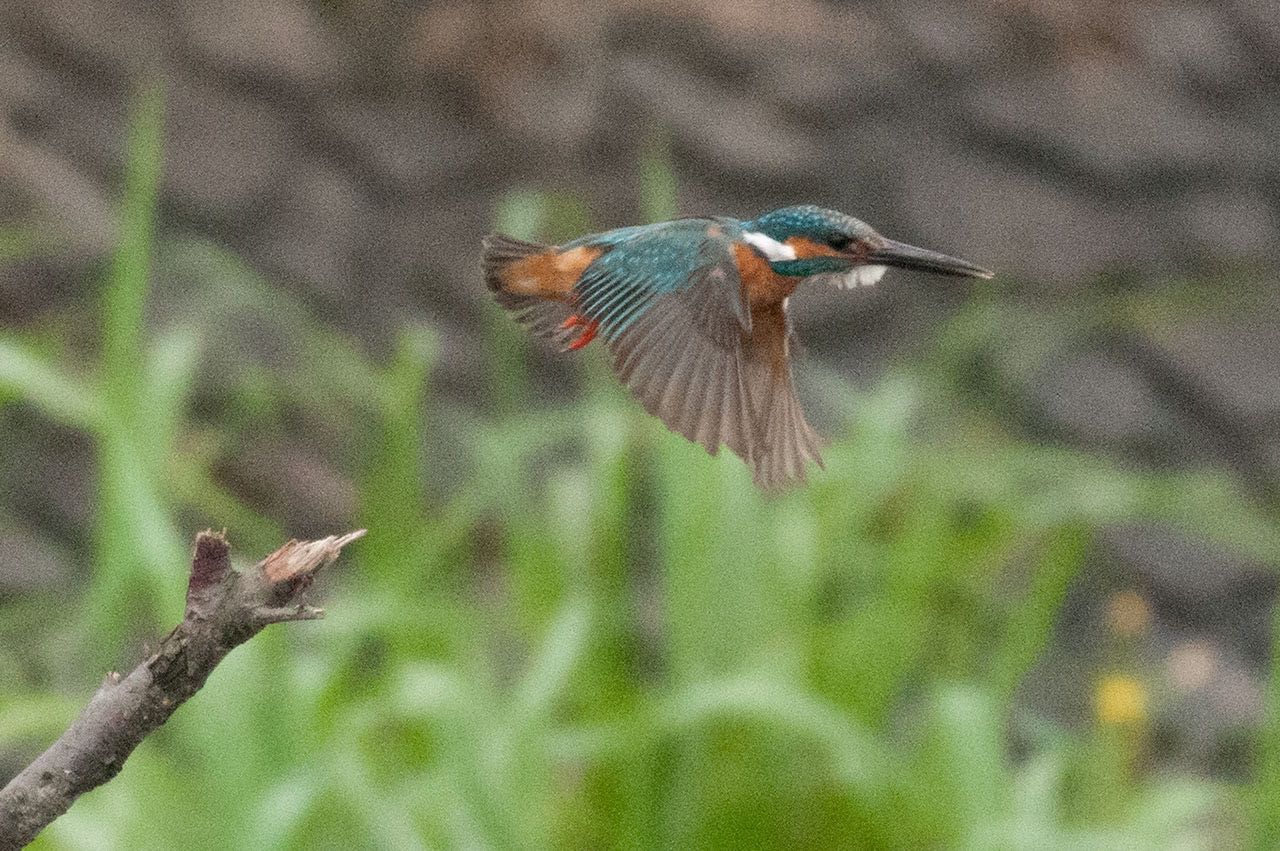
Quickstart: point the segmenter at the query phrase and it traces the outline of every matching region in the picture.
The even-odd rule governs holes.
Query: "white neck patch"
[[[871,286],[878,282],[888,269],[883,265],[862,265],[857,266],[845,273],[836,276],[835,281],[838,287],[842,289],[849,289],[862,286]]]
[[[797,256],[795,249],[770,237],[764,233],[747,231],[742,234],[742,240],[763,254],[768,261],[775,261],[794,260]]]

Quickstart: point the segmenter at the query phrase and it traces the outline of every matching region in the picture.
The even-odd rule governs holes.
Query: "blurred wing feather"
[[[791,482],[805,480],[807,463],[811,461],[822,467],[820,451],[823,441],[808,422],[795,391],[791,364],[794,347],[794,332],[784,303],[759,307],[755,313],[753,334],[743,340],[743,361],[745,365],[745,382],[751,390],[756,423],[757,441],[749,461],[757,485],[767,489],[779,488]]]
[[[722,443],[744,458],[749,458],[756,444],[755,421],[742,370],[740,330],[729,345],[722,345],[701,332],[690,307],[678,295],[661,298],[610,344],[615,371],[648,412],[660,418],[668,427],[716,455]]]
[[[793,333],[783,304],[750,309],[733,254],[734,230],[719,228],[720,238],[708,237],[708,220],[695,220],[697,241],[683,246],[667,232],[662,249],[668,259],[678,253],[685,266],[675,279],[652,273],[657,256],[643,246],[624,242],[604,257],[623,251],[611,264],[612,280],[587,270],[578,309],[601,322],[603,337],[612,350],[615,370],[648,412],[660,418],[668,427],[715,454],[722,444],[748,462],[758,485],[771,489],[804,478],[807,461],[820,463],[820,438],[809,425],[794,391],[789,357]],[[690,227],[691,222],[671,223]]]

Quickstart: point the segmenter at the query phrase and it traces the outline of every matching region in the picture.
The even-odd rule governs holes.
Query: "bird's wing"
[[[818,439],[806,422],[792,388],[788,351],[790,330],[783,305],[752,313],[734,257],[733,246],[741,231],[731,220],[688,219],[628,231],[585,271],[575,291],[575,309],[586,318],[600,322],[600,334],[612,351],[615,371],[648,411],[662,420],[668,427],[715,454],[723,443],[752,466],[757,483],[770,488],[804,476],[804,459],[818,460]]]
[[[600,335],[607,341],[615,340],[664,296],[674,295],[690,309],[701,330],[718,339],[735,323],[743,329],[750,329],[750,316],[731,247],[741,228],[734,221],[725,219],[689,218],[645,226],[625,228],[588,238],[581,244],[604,249],[604,253],[584,271],[573,292],[572,304],[580,315],[600,323]],[[563,249],[577,247],[578,243],[568,243]]]
[[[756,447],[749,460],[756,484],[767,489],[777,488],[793,481],[804,481],[807,461],[812,461],[822,468],[820,451],[823,441],[807,421],[801,404],[795,393],[791,362],[797,348],[792,325],[785,301],[758,307],[753,311],[753,332],[743,338],[742,358],[745,385],[751,390],[756,421]]]

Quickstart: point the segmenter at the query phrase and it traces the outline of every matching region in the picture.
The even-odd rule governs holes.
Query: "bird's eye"
[[[829,238],[828,243],[831,247],[837,250],[843,250],[847,248],[853,240],[850,236],[842,234],[834,234]]]

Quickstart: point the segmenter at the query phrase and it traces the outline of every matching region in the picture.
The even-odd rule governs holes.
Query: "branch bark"
[[[210,673],[228,653],[271,623],[318,619],[324,611],[296,602],[321,567],[334,561],[345,545],[364,535],[363,530],[313,541],[290,541],[243,574],[232,569],[226,535],[207,531],[196,536],[183,620],[160,644],[156,652],[126,676],[110,672],[73,725],[38,758],[0,790],[0,849],[20,848],[69,808],[78,796],[114,778],[131,752],[204,684]]]

